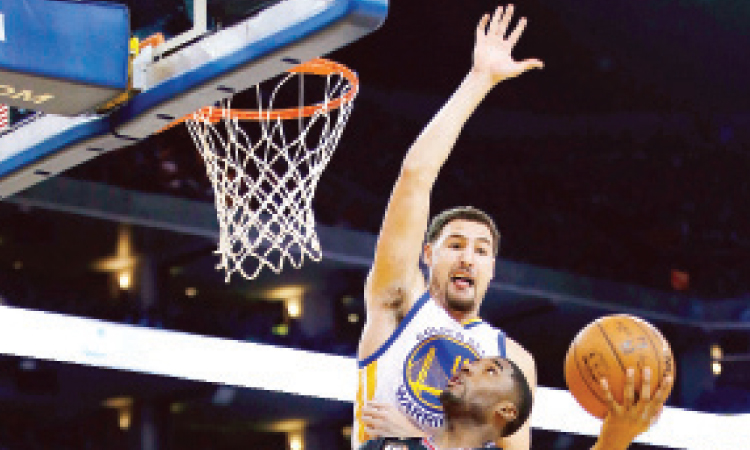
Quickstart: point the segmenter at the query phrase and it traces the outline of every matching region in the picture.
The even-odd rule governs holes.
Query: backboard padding
[[[15,135],[18,130],[0,136],[0,200],[102,153],[130,145],[155,133],[175,119],[248,88],[293,66],[296,62],[321,56],[346,45],[374,31],[386,19],[388,0],[285,0],[286,4],[305,2],[320,7],[315,13],[297,23],[260,37],[238,33],[236,27],[244,27],[266,14],[265,20],[272,20],[279,4],[225,30],[220,30],[164,58],[193,59],[196,65],[179,66],[177,73],[167,73],[163,79],[156,78],[153,85],[136,96],[128,103],[110,115],[86,117],[62,125],[52,116],[41,117],[27,126],[36,139],[20,142]],[[210,46],[230,36],[235,40],[239,35],[245,41],[232,43],[233,49],[217,57],[210,54]]]

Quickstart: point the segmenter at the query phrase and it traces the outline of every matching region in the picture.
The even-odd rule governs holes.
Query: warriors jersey
[[[456,374],[464,363],[485,357],[498,356],[505,357],[505,336],[503,332],[478,319],[461,324],[454,319],[425,292],[410,310],[387,341],[369,357],[358,361],[358,375],[359,383],[355,406],[355,415],[352,433],[352,446],[356,449],[373,436],[366,435],[361,418],[363,405],[370,400],[394,405],[422,430],[430,432],[443,425],[443,411],[439,398],[449,378]]]

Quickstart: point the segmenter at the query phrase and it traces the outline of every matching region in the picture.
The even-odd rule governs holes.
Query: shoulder
[[[536,376],[535,361],[531,353],[527,351],[524,347],[514,340],[506,337],[506,352],[507,358],[517,364],[527,378],[530,385],[535,386],[536,384]]]
[[[506,358],[511,360],[523,368],[524,365],[534,365],[534,359],[530,352],[529,352],[516,341],[509,337],[505,331],[490,324],[484,321],[482,321],[480,325],[482,332],[489,336],[498,336],[499,339],[503,341],[500,345],[504,348]]]
[[[533,356],[526,349],[513,339],[506,336],[506,343],[508,355],[509,359],[519,360],[515,362],[525,361],[534,362]]]

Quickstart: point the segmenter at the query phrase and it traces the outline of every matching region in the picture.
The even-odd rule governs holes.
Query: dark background
[[[574,2],[516,1],[517,16],[529,17],[529,25],[513,55],[543,59],[546,68],[500,84],[469,121],[434,190],[432,211],[469,203],[493,214],[503,234],[497,280],[484,305],[482,315],[529,349],[537,359],[540,385],[565,388],[561,363],[574,334],[595,317],[612,312],[638,313],[659,327],[671,343],[678,360],[678,380],[669,405],[716,413],[750,413],[750,276],[750,211],[748,206],[750,61],[744,55],[749,43],[750,4],[740,1],[661,0],[648,2],[578,0]],[[363,314],[362,289],[373,240],[406,149],[470,69],[475,27],[480,16],[497,5],[489,1],[390,1],[389,17],[379,31],[327,56],[356,70],[363,86],[339,146],[317,189],[314,206],[322,236],[352,234],[357,262],[329,260],[248,283],[235,279],[228,285],[215,270],[215,239],[146,226],[132,218],[106,217],[90,207],[82,214],[24,202],[23,194],[0,204],[0,293],[8,305],[354,356]],[[129,395],[144,410],[159,411],[162,448],[283,448],[287,439],[274,425],[289,419],[304,420],[310,437],[333,449],[347,447],[340,429],[350,422],[351,406],[240,389],[229,407],[212,403],[218,386],[38,361],[31,371],[22,358],[2,357],[0,446],[11,448],[80,448],[99,445],[133,449],[138,427],[118,429],[115,412],[100,403],[113,395]],[[178,200],[210,209],[214,194],[186,129],[176,128],[68,171],[61,177],[88,185],[95,194],[110,186],[124,190],[130,200],[157,193],[162,210],[170,210]],[[118,290],[111,274],[91,269],[94,263],[115,253],[117,238],[129,221],[134,255],[157,282],[156,302],[148,303],[138,279],[134,291]],[[130,1],[134,31],[143,36],[160,29],[170,36],[189,27],[189,7],[176,0],[161,2]],[[326,326],[289,318],[269,289],[287,284],[306,286],[305,308]],[[227,26],[268,2],[208,2],[215,26]],[[535,430],[535,448],[586,448],[591,439]],[[711,375],[709,347],[719,343],[726,356],[720,376]],[[197,287],[197,297],[184,294],[187,286]],[[273,332],[287,325],[286,336]]]

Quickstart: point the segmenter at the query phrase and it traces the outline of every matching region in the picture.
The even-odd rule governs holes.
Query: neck
[[[466,312],[452,310],[446,307],[445,308],[446,312],[457,322],[461,324],[479,317],[476,311]]]
[[[463,311],[450,308],[447,303],[444,293],[434,285],[429,288],[430,295],[456,322],[461,323],[474,319],[479,318],[478,312],[477,310]]]
[[[448,449],[469,448],[471,449],[480,448],[488,442],[496,442],[499,436],[496,426],[490,423],[478,423],[474,420],[470,419],[450,419],[446,416],[444,427],[435,435],[434,440],[438,449]]]

